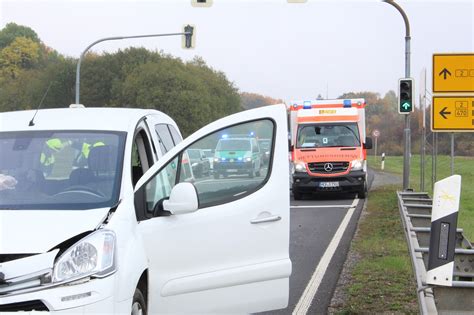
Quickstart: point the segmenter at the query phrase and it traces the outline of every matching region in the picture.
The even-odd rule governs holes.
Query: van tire
[[[144,296],[142,292],[139,288],[136,288],[135,291],[133,298],[132,303],[131,315],[141,315],[139,314],[146,315],[147,313],[147,308]]]

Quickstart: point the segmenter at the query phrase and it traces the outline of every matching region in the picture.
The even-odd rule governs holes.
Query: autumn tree
[[[0,50],[10,45],[16,38],[21,37],[29,39],[34,42],[39,44],[40,42],[39,38],[35,31],[28,27],[15,24],[17,23],[8,23],[0,32]]]
[[[240,95],[241,100],[241,104],[244,109],[250,109],[268,105],[278,104],[280,103],[284,103],[284,101],[280,99],[276,99],[266,96],[255,93],[242,92]]]

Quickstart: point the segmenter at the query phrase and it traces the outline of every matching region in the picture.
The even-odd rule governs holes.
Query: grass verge
[[[353,241],[351,251],[355,251],[358,259],[353,268],[349,284],[343,289],[346,299],[335,313],[342,314],[405,313],[418,313],[418,305],[414,277],[403,230],[399,215],[395,191],[398,187],[392,186],[386,186],[370,192],[366,211],[360,222],[357,234]]]
[[[464,229],[464,233],[468,240],[474,242],[474,185],[471,184],[474,182],[474,157],[455,157],[454,166],[454,173],[462,176],[462,186],[460,208],[458,219],[458,226]],[[410,181],[411,187],[418,191],[420,187],[420,155],[413,155],[411,161],[411,172]],[[385,171],[401,175],[403,172],[403,156],[389,156],[385,158]],[[450,156],[437,156],[437,180],[450,176],[451,172],[450,167]],[[433,188],[432,183],[431,156],[427,156],[425,164],[425,190],[432,195]],[[376,169],[380,169],[380,158],[375,159],[373,156],[368,156],[368,164]],[[401,187],[396,188],[401,190]]]

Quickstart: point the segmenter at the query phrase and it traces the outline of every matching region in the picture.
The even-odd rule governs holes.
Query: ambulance
[[[346,99],[293,101],[288,105],[291,139],[290,149],[292,162],[292,191],[295,200],[302,199],[303,195],[315,194],[325,192],[348,193],[357,193],[359,198],[365,198],[367,194],[367,175],[366,150],[372,148],[372,138],[366,137],[365,120],[365,99]]]

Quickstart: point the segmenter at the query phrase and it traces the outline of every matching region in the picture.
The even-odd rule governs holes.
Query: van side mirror
[[[198,198],[196,189],[192,183],[186,182],[182,182],[174,186],[171,192],[169,200],[163,200],[163,209],[170,212],[175,215],[180,214],[190,213],[196,211],[198,208]]]
[[[373,146],[372,139],[371,137],[366,137],[366,140],[364,144],[364,149],[372,149]]]
[[[170,216],[171,214],[171,212],[164,210],[163,205],[163,203],[164,201],[170,199],[168,198],[162,198],[164,199],[160,199],[155,205],[153,209],[153,217],[166,216]]]
[[[293,152],[294,150],[294,145],[292,145],[289,139],[288,144],[289,152]]]

